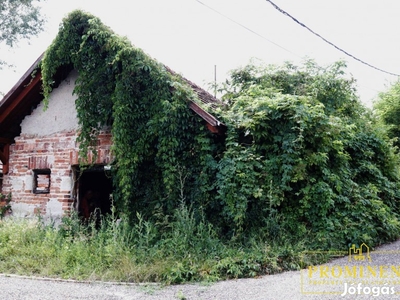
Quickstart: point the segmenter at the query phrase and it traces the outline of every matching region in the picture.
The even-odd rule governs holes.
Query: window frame
[[[34,169],[33,172],[33,187],[32,192],[35,194],[48,194],[50,193],[51,183],[51,170],[49,169]],[[42,190],[38,190],[38,179],[39,175],[49,175],[48,180],[48,186],[46,189]]]

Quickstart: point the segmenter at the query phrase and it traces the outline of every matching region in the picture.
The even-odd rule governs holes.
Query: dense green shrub
[[[343,248],[346,244],[366,242],[372,245],[396,238],[400,227],[398,219],[399,205],[399,160],[394,148],[383,130],[379,127],[366,109],[358,102],[352,80],[344,78],[343,63],[338,63],[327,69],[322,69],[309,61],[303,69],[288,65],[283,68],[258,68],[251,65],[233,72],[231,81],[225,85],[227,108],[220,114],[228,127],[226,149],[220,162],[217,185],[219,200],[224,203],[223,213],[228,223],[235,225],[234,229],[239,230],[266,227],[272,215],[281,215],[283,220],[279,228],[285,228],[295,235],[303,235],[302,225],[316,235],[311,247]]]

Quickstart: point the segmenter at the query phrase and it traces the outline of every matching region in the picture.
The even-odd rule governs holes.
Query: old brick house
[[[107,172],[107,166],[113,161],[110,152],[112,139],[110,131],[106,128],[100,133],[98,147],[98,156],[95,166],[81,173],[78,163],[78,146],[76,141],[78,127],[78,123],[73,92],[77,72],[73,70],[63,71],[55,78],[56,84],[50,98],[48,109],[44,111],[43,97],[41,93],[42,84],[40,71],[37,67],[42,57],[39,57],[0,103],[0,129],[1,193],[12,195],[12,213],[17,216],[27,216],[40,213],[47,217],[58,218],[72,208],[80,210],[79,200],[89,191],[93,192],[104,207],[109,206],[109,195],[112,190],[112,184]],[[190,101],[188,107],[204,120],[204,124],[214,133],[219,133],[223,125],[214,117],[208,113],[195,103]],[[202,102],[213,104],[217,101],[214,97],[189,81],[187,81]],[[35,70],[35,77],[31,76]]]

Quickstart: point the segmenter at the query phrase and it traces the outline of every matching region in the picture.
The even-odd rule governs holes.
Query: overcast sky
[[[307,57],[314,59],[321,65],[326,65],[343,58],[348,62],[348,70],[357,80],[359,94],[363,102],[370,106],[371,100],[391,82],[396,81],[397,77],[388,75],[361,64],[330,46],[276,10],[271,4],[264,0],[201,0],[202,4],[195,0],[71,0],[67,1],[47,0],[42,6],[48,20],[45,31],[39,37],[31,39],[29,43],[23,42],[13,51],[0,50],[2,57],[16,66],[14,71],[6,70],[1,71],[0,91],[7,92],[17,81],[34,61],[49,45],[56,35],[62,18],[74,9],[82,9],[97,16],[118,34],[128,37],[134,45],[141,48],[150,55],[184,76],[202,86],[214,80],[214,65],[217,65],[217,80],[222,81],[226,78],[228,71],[248,63],[251,58],[258,58],[266,63],[281,64],[285,61],[300,62]],[[377,67],[393,73],[400,73],[400,60],[398,56],[400,52],[400,0],[337,0],[333,1],[321,0],[273,0],[273,2],[324,37],[353,55]],[[235,23],[232,20],[254,31],[257,35]],[[205,5],[221,13],[217,13]]]

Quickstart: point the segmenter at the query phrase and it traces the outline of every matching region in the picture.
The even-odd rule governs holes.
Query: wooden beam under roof
[[[41,74],[39,73],[34,77],[30,83],[26,86],[24,88],[18,95],[5,109],[0,115],[0,124],[4,121],[9,114],[22,102],[27,94],[38,84],[40,84],[41,80]]]
[[[189,107],[195,112],[209,124],[214,127],[220,126],[224,126],[224,124],[222,123],[215,117],[203,109],[196,103],[192,101],[190,101]]]

